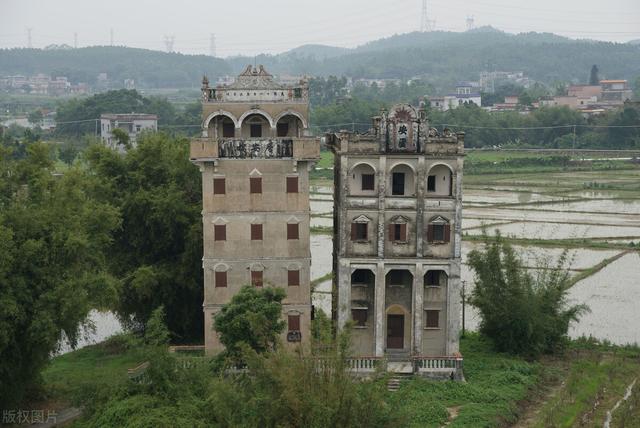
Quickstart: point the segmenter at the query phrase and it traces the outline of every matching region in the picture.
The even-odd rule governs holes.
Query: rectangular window
[[[298,177],[286,177],[286,192],[289,193],[298,193]]]
[[[226,225],[214,225],[214,240],[217,241],[226,241]]]
[[[442,242],[446,243],[450,242],[450,224],[429,224],[427,230],[427,240],[430,242]]]
[[[251,124],[250,127],[250,137],[253,138],[261,138],[262,136],[262,125],[260,124]]]
[[[364,309],[361,308],[357,309],[352,309],[351,314],[352,312],[352,318],[356,326],[357,326],[361,327],[366,326],[367,316],[367,309]]]
[[[427,181],[427,191],[430,192],[435,192],[436,190],[436,176],[434,175],[429,175]]]
[[[140,132],[142,128],[141,125],[136,125],[136,133],[139,133]]]
[[[214,178],[214,194],[218,195],[222,195],[226,193],[226,183],[225,178]]]
[[[288,331],[300,331],[300,315],[288,315]]]
[[[263,240],[263,225],[261,224],[251,224],[251,240]]]
[[[262,287],[263,285],[263,271],[251,271],[251,285],[255,287]]]
[[[300,274],[299,270],[288,270],[288,286],[299,286],[300,284]]]
[[[287,224],[287,239],[290,240],[298,240],[299,238],[299,230],[297,222],[296,224]]]
[[[439,224],[437,225],[433,225],[433,240],[436,241],[444,241],[444,225]]]
[[[361,190],[374,190],[374,174],[362,174]]]
[[[368,241],[368,223],[352,223],[351,228],[351,237],[352,241]]]
[[[426,320],[425,324],[426,328],[439,328],[439,317],[440,311],[438,310],[425,310]]]
[[[251,177],[250,180],[250,193],[255,194],[261,194],[262,192],[262,178],[260,177]]]
[[[392,195],[404,195],[405,191],[405,174],[403,173],[393,173],[392,176]]]
[[[222,129],[223,134],[223,138],[234,138],[235,136],[235,127],[234,123],[223,123],[223,131]]]
[[[222,288],[227,287],[227,272],[220,272],[216,271],[215,274],[215,287],[218,288]]]
[[[287,123],[278,123],[277,126],[277,136],[280,137],[284,137],[288,136],[289,130],[289,124]]]
[[[389,224],[389,240],[393,242],[404,242],[407,240],[406,225],[407,224],[401,223],[397,224]]]

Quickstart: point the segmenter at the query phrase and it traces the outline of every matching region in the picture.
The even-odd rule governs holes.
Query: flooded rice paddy
[[[571,275],[590,274],[570,288],[571,303],[586,303],[592,310],[570,329],[571,337],[589,336],[619,344],[640,343],[640,311],[636,308],[640,294],[640,170],[620,171],[541,174],[479,176],[465,176],[469,183],[463,190],[463,264],[461,274],[468,294],[472,289],[474,280],[472,271],[465,262],[470,251],[482,245],[472,240],[482,233],[482,225],[489,225],[486,231],[492,235],[497,227],[502,235],[515,237],[514,248],[520,254],[531,274],[535,276],[542,268],[554,266],[567,247]],[[331,272],[332,237],[325,234],[312,235],[312,279]],[[330,310],[330,281],[320,283],[313,295],[313,302],[324,311]],[[333,208],[331,199],[312,195],[312,214],[330,214]],[[473,307],[466,306],[466,328],[472,330],[478,328],[480,317]],[[331,219],[313,217],[312,225],[331,227]],[[331,188],[321,187],[313,190],[330,194]],[[605,188],[594,190],[584,188],[594,184]]]
[[[589,336],[619,344],[640,343],[640,311],[637,307],[640,297],[640,170],[620,171],[540,174],[466,176],[463,194],[463,264],[461,274],[468,294],[473,287],[473,271],[465,264],[469,251],[482,245],[472,239],[477,239],[483,225],[490,225],[487,229],[490,234],[498,227],[503,235],[517,237],[514,247],[534,276],[541,268],[555,264],[565,247],[570,247],[571,274],[592,273],[569,289],[571,302],[588,304],[591,311],[569,330],[572,337]],[[311,234],[311,280],[318,279],[332,271],[332,236],[325,232]],[[326,230],[332,227],[333,199],[331,186],[315,186],[311,187],[311,226]],[[98,342],[122,329],[116,318],[110,313],[92,312],[91,319],[96,327],[95,332],[88,331],[79,346]],[[312,298],[314,305],[328,314],[331,310],[331,280],[324,280],[315,286]],[[480,319],[473,307],[466,306],[466,329],[477,329]],[[593,268],[608,261],[611,263],[598,270]],[[584,189],[595,184],[602,188]],[[68,346],[63,346],[62,352],[68,351]],[[540,244],[552,240],[546,246]]]

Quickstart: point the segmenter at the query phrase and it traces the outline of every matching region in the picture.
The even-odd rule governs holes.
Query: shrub
[[[522,261],[510,245],[498,234],[494,240],[484,235],[485,249],[472,251],[469,255],[468,261],[475,273],[475,287],[469,300],[471,304],[478,308],[481,315],[480,332],[490,338],[499,351],[535,357],[542,353],[551,353],[565,341],[570,322],[577,320],[580,314],[588,309],[583,305],[568,306],[566,300],[570,277],[567,268],[567,252],[563,253],[556,265],[544,270],[534,278],[525,268]]]

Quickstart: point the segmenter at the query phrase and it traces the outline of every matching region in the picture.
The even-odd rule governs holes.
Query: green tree
[[[220,335],[220,341],[226,348],[229,354],[236,357],[240,356],[243,347],[246,346],[258,353],[276,349],[278,341],[278,337],[285,327],[285,323],[281,318],[282,307],[281,303],[286,294],[282,288],[270,287],[259,289],[245,285],[215,317],[214,321],[215,329]]]
[[[199,171],[189,161],[189,145],[186,139],[169,137],[161,133],[143,135],[136,147],[121,155],[99,144],[92,145],[84,155],[90,169],[95,178],[94,197],[118,207],[122,217],[122,226],[114,234],[110,252],[110,271],[123,281],[116,311],[125,324],[134,328],[142,328],[157,307],[164,306],[166,313],[166,322],[174,342],[183,343],[201,339],[203,334],[202,311],[197,309],[203,301],[202,246],[202,218],[201,179]]]
[[[494,240],[485,235],[485,248],[481,250],[476,249],[469,254],[468,262],[474,272],[475,285],[469,301],[479,310],[481,317],[480,332],[490,338],[499,351],[535,357],[543,353],[551,353],[565,342],[570,322],[577,320],[580,314],[588,309],[583,305],[569,306],[566,299],[570,277],[567,268],[567,252],[563,253],[556,265],[551,266],[535,277],[530,274],[519,257],[510,245],[498,235]]]
[[[131,148],[130,142],[130,138],[127,132],[119,128],[114,128],[111,132],[112,134],[115,138],[117,142],[117,145],[123,146],[124,148],[129,149]]]
[[[634,97],[636,101],[640,101],[640,76],[637,76],[635,80],[633,85],[633,89]]]
[[[595,86],[599,85],[599,81],[600,81],[598,73],[599,73],[599,69],[598,69],[597,65],[594,64],[592,67],[590,72],[589,85]]]
[[[85,171],[73,168],[67,171],[63,177],[57,178],[52,175],[53,167],[48,146],[36,143],[28,146],[26,158],[17,161],[4,158],[5,153],[0,154],[0,207],[0,308],[0,408],[6,409],[20,401],[29,390],[38,385],[40,371],[47,362],[52,352],[57,351],[63,333],[74,346],[92,308],[109,308],[117,298],[118,282],[108,273],[105,253],[112,240],[112,232],[119,227],[118,212],[112,205],[95,201],[90,196],[90,178]]]

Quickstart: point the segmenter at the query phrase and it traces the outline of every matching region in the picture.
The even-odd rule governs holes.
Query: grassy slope
[[[49,366],[43,373],[43,377],[47,394],[56,401],[71,403],[75,405],[81,404],[103,386],[128,383],[127,369],[137,366],[143,359],[142,351],[137,349],[127,349],[112,340],[101,344],[89,346],[73,352],[54,358]]]

